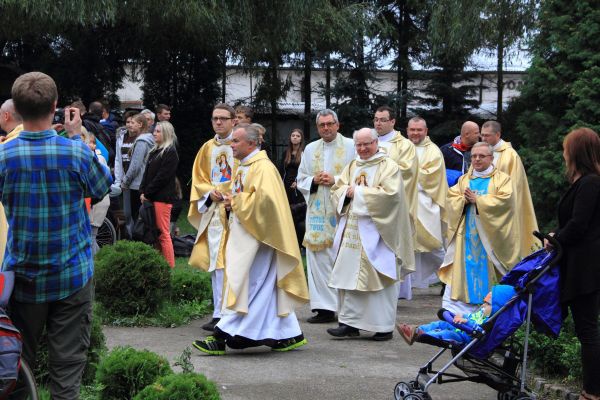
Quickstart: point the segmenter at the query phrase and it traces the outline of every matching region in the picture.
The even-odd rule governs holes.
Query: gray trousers
[[[91,279],[81,290],[62,300],[48,303],[35,304],[18,302],[12,299],[10,305],[11,317],[15,325],[21,332],[23,339],[23,358],[34,369],[38,343],[45,326],[48,336],[50,391],[53,400],[75,400],[79,399],[80,386],[82,374],[86,363],[87,353],[90,342],[93,292],[94,287]]]

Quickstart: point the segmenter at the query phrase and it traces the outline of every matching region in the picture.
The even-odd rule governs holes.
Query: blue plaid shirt
[[[0,199],[4,206],[9,226],[8,240],[3,265],[3,270],[15,270],[17,278],[13,294],[18,302],[41,303],[64,299],[84,287],[93,274],[93,261],[91,253],[91,226],[84,202],[84,197],[102,198],[108,191],[112,180],[109,170],[101,164],[95,155],[77,136],[72,140],[57,135],[53,129],[39,132],[21,132],[18,138],[0,146]]]

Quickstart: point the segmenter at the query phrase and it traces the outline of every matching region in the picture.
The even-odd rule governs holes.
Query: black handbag
[[[139,241],[151,245],[156,243],[160,234],[160,233],[156,225],[154,206],[152,202],[144,201],[140,207],[137,220],[135,221],[132,232],[132,239],[135,241]]]

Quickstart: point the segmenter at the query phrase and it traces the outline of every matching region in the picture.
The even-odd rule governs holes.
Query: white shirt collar
[[[246,162],[261,150],[258,148],[257,148],[253,151],[243,159],[240,162],[240,164],[242,164]]]
[[[493,151],[497,151],[498,147],[499,148],[505,143],[503,139],[500,139],[498,143],[495,144],[497,145],[492,146]]]
[[[232,132],[233,132],[232,130],[226,138],[222,138],[217,134],[215,137],[216,141],[220,144],[224,144],[231,141],[232,139]]]
[[[392,131],[386,134],[379,136],[379,141],[382,142],[386,142],[390,141],[395,135],[396,133],[393,129]]]
[[[494,168],[494,166],[492,163],[486,170],[479,172],[474,169],[473,170],[472,176],[476,177],[477,178],[485,177],[489,175],[490,175]]]

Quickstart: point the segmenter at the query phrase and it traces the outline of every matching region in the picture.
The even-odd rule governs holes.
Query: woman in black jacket
[[[156,224],[160,232],[158,242],[163,255],[172,268],[175,264],[173,247],[170,232],[170,216],[173,203],[177,201],[176,180],[176,173],[179,160],[176,145],[177,139],[173,126],[168,122],[164,121],[156,124],[154,131],[155,146],[151,150],[148,157],[146,167],[140,188],[140,198],[142,202],[149,201],[154,204]]]
[[[304,197],[296,187],[296,180],[300,163],[304,149],[304,136],[302,130],[298,129],[293,129],[290,134],[287,147],[280,164],[280,170],[294,222],[298,243],[301,248],[305,231],[305,223],[307,206]]]
[[[563,144],[563,151],[570,187],[560,200],[558,208],[559,229],[553,234],[564,249],[564,256],[561,265],[561,302],[570,308],[574,322],[576,334],[581,344],[581,355],[583,375],[583,389],[579,400],[600,400],[600,332],[598,324],[600,309],[600,139],[597,133],[587,128],[580,128],[569,133],[565,138]]]

